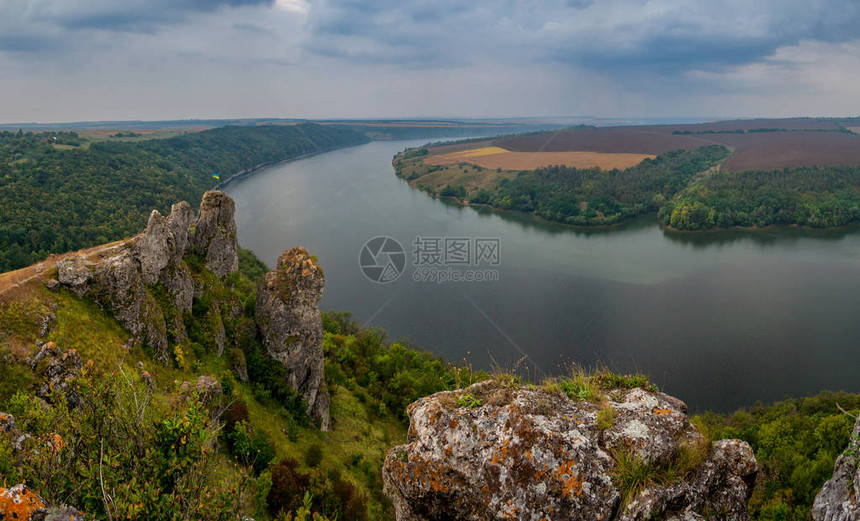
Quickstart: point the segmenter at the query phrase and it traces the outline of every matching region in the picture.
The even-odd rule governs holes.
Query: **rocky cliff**
[[[818,521],[854,521],[860,519],[860,418],[855,423],[848,448],[836,460],[833,477],[826,482],[816,497],[812,512],[813,520]]]
[[[329,430],[329,396],[323,380],[324,356],[322,345],[323,335],[321,315],[318,305],[321,298],[324,284],[323,272],[315,258],[303,248],[297,247],[283,253],[278,260],[276,268],[266,274],[257,291],[256,308],[256,321],[269,356],[283,363],[286,370],[289,385],[298,391],[308,404],[312,417],[320,423],[322,430]]]
[[[454,392],[442,392],[413,403],[408,410],[410,418],[407,444],[393,448],[386,457],[383,473],[385,491],[393,501],[399,521],[451,519],[590,520],[704,519],[749,520],[746,503],[757,475],[757,463],[748,444],[738,440],[725,440],[709,443],[688,421],[684,403],[667,395],[638,388],[611,388],[581,402],[558,390],[488,381]]]
[[[120,245],[105,251],[101,258],[96,259],[74,256],[57,263],[59,282],[81,296],[90,296],[106,309],[132,334],[133,340],[146,346],[156,359],[164,363],[169,359],[167,329],[181,342],[185,337],[185,328],[181,316],[191,311],[194,294],[198,291],[183,257],[192,251],[205,259],[207,268],[221,278],[238,270],[238,249],[233,200],[218,190],[204,193],[199,219],[195,220],[190,206],[186,201],[173,205],[170,215],[165,217],[154,209],[150,215],[145,231]],[[171,297],[175,311],[169,323],[148,286],[161,284]]]
[[[172,344],[184,344],[188,338],[183,318],[190,314],[195,302],[205,292],[206,278],[193,275],[188,263],[191,258],[222,280],[238,269],[238,247],[234,215],[235,203],[230,197],[220,191],[208,191],[203,197],[199,217],[195,218],[190,205],[185,202],[176,203],[167,217],[153,210],[143,232],[122,244],[104,250],[98,258],[72,256],[57,263],[59,284],[82,296],[90,297],[111,313],[132,336],[132,342],[140,343],[158,362],[167,363],[171,358]],[[284,252],[278,262],[277,268],[268,274],[258,290],[256,311],[258,328],[268,355],[284,365],[288,385],[297,391],[308,404],[310,413],[326,431],[329,427],[329,396],[323,381],[322,321],[318,305],[324,285],[323,272],[316,260],[301,247]],[[211,331],[209,339],[221,357],[228,340],[224,324],[243,314],[241,302],[208,301],[206,315],[195,320],[205,322]],[[159,301],[158,295],[163,291],[169,302]]]

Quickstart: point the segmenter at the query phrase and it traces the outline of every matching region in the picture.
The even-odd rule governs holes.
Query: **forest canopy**
[[[153,207],[164,213],[177,201],[200,201],[204,191],[218,183],[213,174],[225,179],[234,173],[281,160],[367,142],[366,136],[355,131],[312,124],[286,126],[225,127],[168,138],[133,142],[95,142],[86,147],[75,132],[0,132],[0,272],[27,266],[44,258],[50,253],[59,253],[97,245],[129,236],[143,228]]]

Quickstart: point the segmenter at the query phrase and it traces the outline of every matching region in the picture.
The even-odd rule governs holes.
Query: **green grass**
[[[710,449],[711,443],[707,438],[702,438],[697,441],[688,442],[680,444],[669,462],[653,462],[645,460],[637,456],[631,451],[624,448],[611,451],[615,465],[611,473],[621,495],[620,511],[624,509],[642,490],[652,485],[665,486],[683,479],[703,463]]]
[[[651,383],[647,376],[639,374],[620,374],[614,373],[605,368],[596,369],[591,371],[580,368],[574,368],[569,376],[547,379],[542,382],[541,386],[545,391],[563,393],[573,400],[578,401],[588,401],[598,403],[606,399],[608,393],[616,389],[627,390],[635,388],[641,388],[652,393],[658,390],[657,386]]]
[[[46,339],[53,341],[64,350],[76,349],[83,360],[92,359],[101,367],[114,366],[118,360],[127,357],[128,350],[122,346],[128,343],[129,335],[94,302],[80,298],[65,289],[52,294],[45,290],[40,290],[59,307],[56,312],[57,321]]]
[[[467,393],[468,394],[464,394],[457,399],[455,403],[456,407],[461,408],[472,408],[479,407],[484,403],[479,399]]]

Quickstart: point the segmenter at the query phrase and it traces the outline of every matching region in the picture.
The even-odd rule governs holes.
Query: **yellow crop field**
[[[610,153],[579,151],[551,152],[514,152],[495,146],[491,146],[450,153],[434,154],[426,158],[424,162],[429,165],[450,165],[464,162],[474,164],[484,168],[510,170],[531,170],[552,165],[563,165],[579,168],[625,169],[635,165],[647,158],[654,158],[654,155],[626,153]]]

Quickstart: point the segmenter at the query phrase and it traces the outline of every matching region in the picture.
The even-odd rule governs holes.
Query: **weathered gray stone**
[[[303,248],[297,247],[282,253],[275,269],[266,274],[258,289],[256,304],[256,320],[268,355],[283,364],[286,369],[288,384],[299,393],[308,404],[310,413],[321,425],[322,430],[329,430],[329,405],[328,394],[323,381],[324,362],[322,344],[323,334],[321,316],[318,306],[324,286],[324,275],[317,261]]]
[[[69,406],[76,407],[79,403],[80,399],[72,384],[73,380],[78,377],[83,366],[83,362],[75,349],[64,351],[53,342],[48,342],[38,347],[33,357],[28,360],[30,366],[41,380],[35,394],[44,400],[49,400],[53,392],[57,391],[63,393]]]
[[[50,509],[49,507],[45,521],[85,521],[86,519],[85,515],[80,511],[71,507],[55,507]]]
[[[840,455],[835,464],[833,477],[827,481],[819,492],[815,499],[812,511],[812,516],[815,521],[855,521],[860,519],[860,418],[855,424],[848,448]]]
[[[195,390],[201,403],[208,404],[214,399],[222,394],[222,387],[220,382],[214,376],[204,376],[206,375],[198,377],[195,387]]]
[[[219,191],[209,191],[204,194],[201,204],[200,212],[191,241],[193,251],[205,256],[207,268],[218,276],[223,277],[238,270],[238,246],[236,234],[236,226],[234,218],[235,204],[231,197]]]
[[[138,265],[131,249],[123,249],[118,254],[103,260],[96,268],[94,276],[97,288],[96,300],[110,310],[116,320],[135,338],[143,341],[150,349],[154,358],[162,363],[167,363],[170,357],[168,352],[166,326],[163,313],[153,296],[147,290]]]
[[[161,272],[166,268],[171,259],[171,255],[174,248],[173,236],[168,227],[168,219],[161,215],[157,210],[152,210],[146,228],[142,235],[138,238],[136,246],[136,257],[140,264],[141,273],[144,283],[151,284],[158,282]]]
[[[194,213],[189,203],[182,201],[173,205],[167,220],[167,226],[173,238],[174,251],[172,252],[174,259],[180,259],[190,251],[190,232],[191,226],[194,220]]]
[[[80,297],[86,294],[89,288],[88,285],[93,276],[91,269],[91,264],[86,262],[82,257],[76,255],[72,255],[56,263],[58,274],[58,282],[74,292]]]
[[[639,389],[615,390],[599,403],[572,400],[563,394],[538,388],[520,388],[488,380],[461,391],[441,392],[409,405],[408,443],[390,450],[383,466],[384,490],[393,501],[398,520],[469,519],[640,520],[670,518],[686,520],[749,520],[746,504],[758,469],[751,448],[740,440],[722,440],[708,447],[686,418],[682,402],[663,394]],[[656,469],[667,468],[681,450],[694,451],[701,456],[689,470],[668,483],[657,479],[624,501],[617,470],[619,457],[633,458]],[[458,400],[466,395],[482,401],[478,407],[457,407]],[[599,413],[611,407],[611,425],[598,420]]]
[[[173,303],[176,309],[180,314],[191,312],[195,291],[194,282],[191,276],[191,272],[184,262],[180,261],[171,265],[162,272],[160,281],[167,291],[174,299]]]

